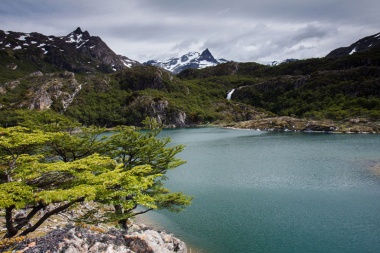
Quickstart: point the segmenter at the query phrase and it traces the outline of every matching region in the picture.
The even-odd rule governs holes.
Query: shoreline
[[[257,119],[232,123],[226,124],[221,124],[222,127],[234,129],[247,129],[261,131],[295,132],[316,133],[352,134],[380,134],[380,122],[370,122],[363,119],[352,119],[344,121],[320,120],[312,120],[302,119],[285,116],[282,117],[274,117]]]
[[[378,162],[374,164],[369,167],[369,169],[374,176],[379,177],[380,177],[380,162]]]
[[[137,216],[133,221],[133,224],[137,224],[139,226],[145,226],[153,230],[158,231],[163,231],[166,233],[171,234],[178,239],[185,243],[186,247],[187,247],[188,253],[199,253],[197,252],[207,253],[207,252],[200,248],[195,246],[195,245],[189,243],[186,239],[187,238],[177,237],[176,233],[169,231],[168,231],[163,227],[156,221],[153,218],[149,217],[149,213],[148,215]]]

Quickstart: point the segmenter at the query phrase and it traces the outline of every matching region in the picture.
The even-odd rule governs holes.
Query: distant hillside
[[[377,34],[366,37],[361,39],[347,47],[341,47],[334,50],[329,53],[326,57],[340,57],[349,55],[353,54],[357,52],[370,51],[375,50],[379,50],[380,46],[380,33],[377,33]]]
[[[300,60],[281,64],[274,66],[266,66],[255,63],[227,63],[201,70],[189,69],[182,72],[177,76],[185,80],[193,80],[200,85],[207,83],[211,86],[224,84],[228,89],[231,100],[251,105],[257,108],[261,108],[281,116],[291,116],[318,119],[349,120],[353,118],[363,118],[369,121],[380,120],[380,47],[374,47],[370,50],[362,50],[347,56]],[[377,39],[376,35],[371,37]]]
[[[347,55],[284,62],[275,66],[268,66],[256,63],[221,62],[214,58],[207,49],[202,54],[194,53],[167,61],[167,65],[153,66],[144,66],[133,60],[117,55],[98,37],[91,36],[79,28],[63,37],[47,36],[38,33],[0,32],[0,124],[9,125],[14,111],[20,109],[46,110],[50,109],[74,118],[86,125],[114,126],[119,124],[139,125],[146,116],[154,117],[164,125],[180,127],[213,123],[230,123],[251,120],[256,120],[276,116],[287,116],[318,120],[332,119],[332,120],[367,123],[380,120],[380,48],[375,43],[380,35],[375,35],[364,38],[345,51],[351,50]],[[163,69],[165,66],[174,72],[181,71],[176,75]],[[349,54],[356,47],[356,53]],[[365,45],[363,51],[360,45]],[[180,70],[179,66],[186,68]]]

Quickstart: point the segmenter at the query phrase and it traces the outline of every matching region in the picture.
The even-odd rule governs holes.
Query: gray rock
[[[26,240],[12,248],[14,252],[34,253],[41,252],[48,252],[53,253],[57,252],[74,253],[93,253],[97,252],[118,253],[187,253],[187,249],[185,243],[176,238],[172,235],[161,231],[160,232],[148,229],[144,226],[134,226],[133,232],[127,233],[117,230],[113,230],[105,231],[97,227],[91,226],[80,227],[78,226],[69,226],[65,228],[54,229],[46,235],[42,237]]]

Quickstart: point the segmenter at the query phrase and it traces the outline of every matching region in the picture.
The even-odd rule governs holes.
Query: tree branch
[[[74,204],[85,200],[85,197],[81,197],[77,199],[64,205],[58,207],[48,212],[39,220],[32,226],[21,233],[20,236],[24,236],[34,231],[47,219],[51,216],[57,214],[62,211],[68,208]]]
[[[17,223],[16,229],[19,231],[21,229],[30,222],[31,219],[42,209],[47,206],[47,205],[40,203],[37,206],[33,207],[31,211],[29,213],[26,218],[21,219],[21,221]]]
[[[139,212],[135,213],[132,214],[132,217],[146,213],[149,211],[154,210],[153,208],[149,208],[149,209]]]

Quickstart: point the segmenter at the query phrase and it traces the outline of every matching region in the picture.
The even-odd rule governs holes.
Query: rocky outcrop
[[[168,100],[154,98],[150,96],[138,96],[129,104],[127,110],[128,114],[138,122],[142,122],[145,117],[150,117],[155,118],[158,122],[166,127],[184,127],[188,125],[186,113],[182,111],[171,106]]]
[[[131,232],[126,233],[118,230],[112,229],[108,231],[97,227],[87,226],[69,226],[65,228],[55,229],[43,237],[28,239],[17,245],[12,247],[15,252],[33,253],[42,252],[93,253],[97,252],[118,253],[187,253],[186,244],[172,235],[162,231],[156,231],[143,226],[134,226]]]
[[[32,91],[31,99],[27,106],[29,109],[33,109],[42,110],[49,109],[55,102],[55,107],[60,111],[65,111],[72,102],[76,95],[81,90],[82,86],[76,79],[74,73],[67,71],[61,74],[47,74],[45,75],[40,72],[33,73],[28,77],[35,80],[34,81],[39,83],[35,90]]]

